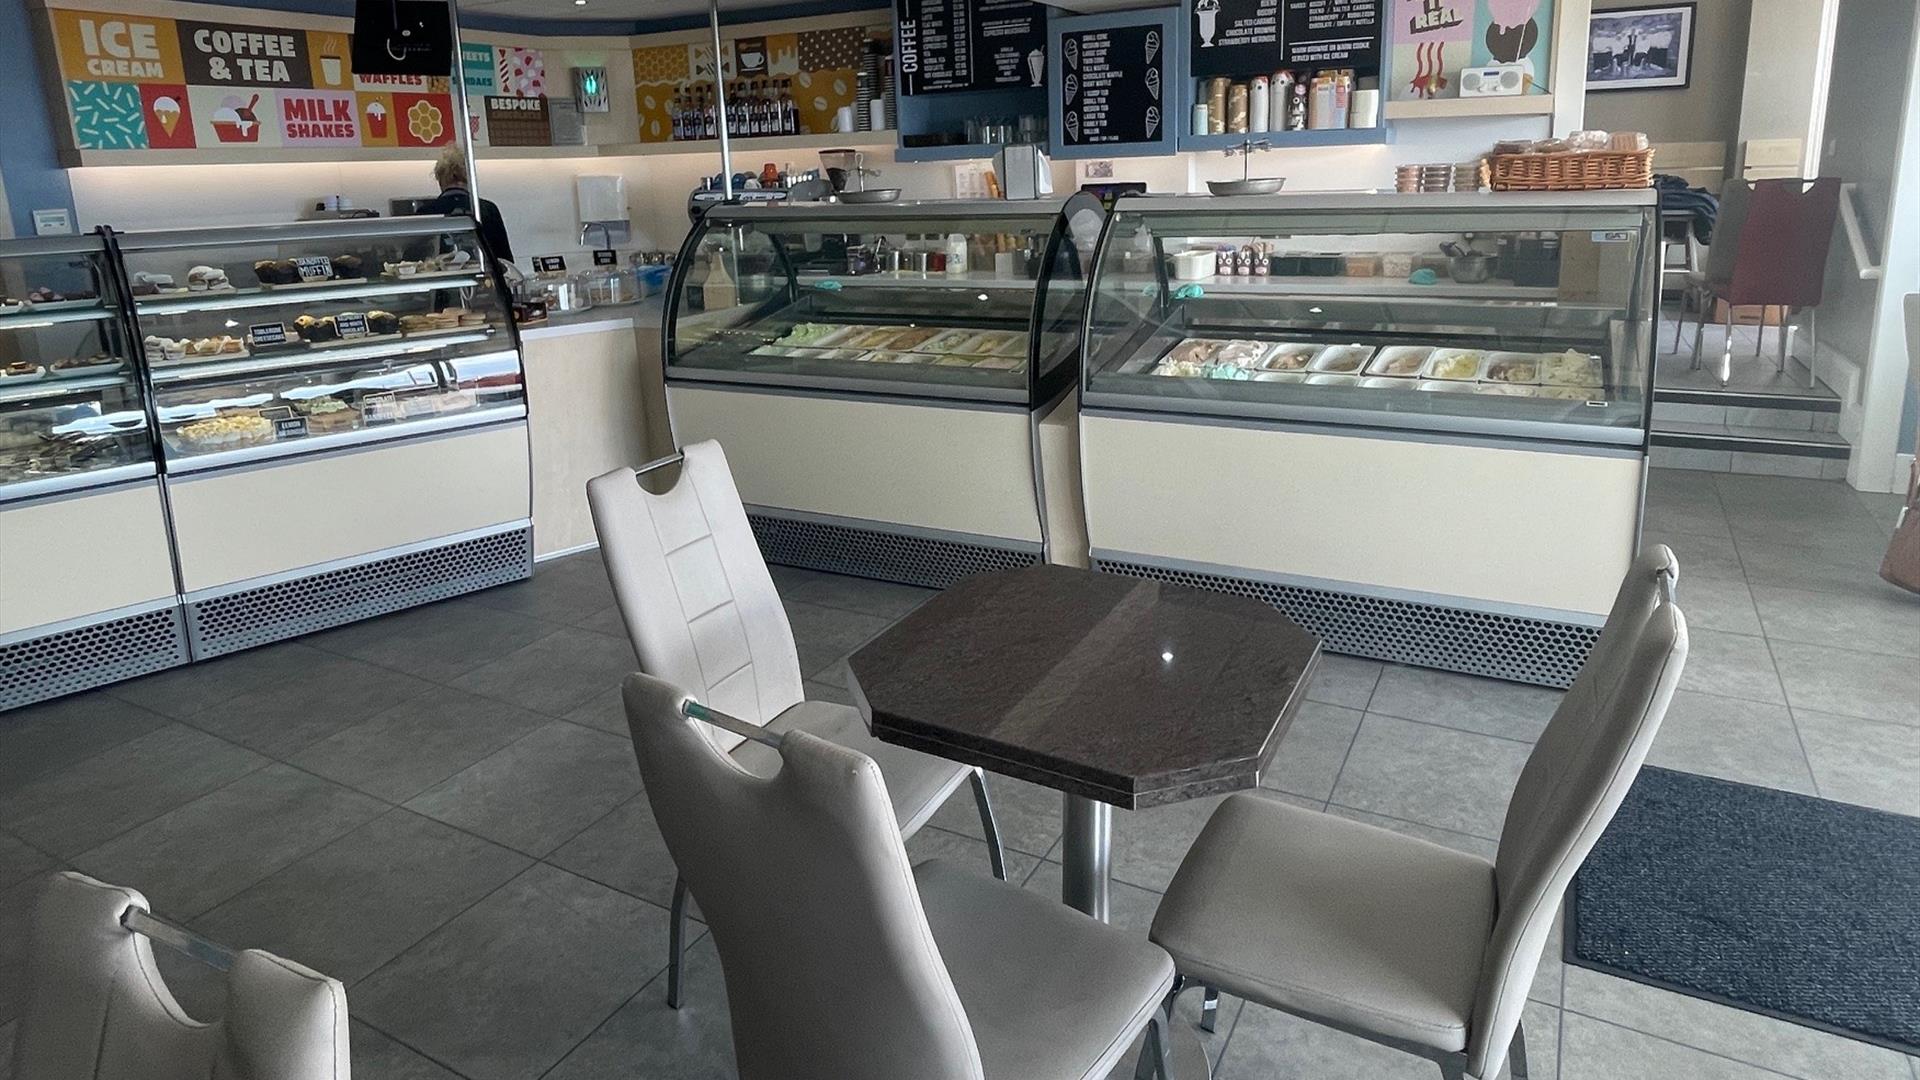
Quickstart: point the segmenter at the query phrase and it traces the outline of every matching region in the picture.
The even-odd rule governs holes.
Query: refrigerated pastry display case
[[[1102,568],[1267,598],[1323,638],[1333,651],[1564,687],[1581,667],[1638,544],[1648,444],[1657,221],[1651,192],[1467,194],[1326,194],[1230,198],[1125,196],[1116,203],[1098,253],[1088,308],[1081,412],[1083,481],[1091,562]]]
[[[147,404],[133,354],[108,239],[95,234],[0,241],[0,711],[181,663],[186,657]]]
[[[519,578],[531,573],[530,481],[526,406],[518,340],[506,301],[470,218],[410,217],[117,234],[116,239],[152,410],[175,542],[185,619],[194,657],[203,658]]]
[[[695,225],[676,260],[664,326],[665,374],[670,415],[677,444],[716,438],[725,449],[762,549],[771,562],[937,587],[980,570],[1033,564],[1058,547],[1084,549],[1074,485],[1072,418],[1088,268],[1104,212],[1090,195],[1036,200],[714,206]]]

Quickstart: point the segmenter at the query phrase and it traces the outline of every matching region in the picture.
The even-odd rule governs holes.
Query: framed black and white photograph
[[[1695,3],[1679,3],[1591,12],[1589,31],[1589,60],[1586,83],[1588,91],[1684,88],[1689,84],[1695,20]]]

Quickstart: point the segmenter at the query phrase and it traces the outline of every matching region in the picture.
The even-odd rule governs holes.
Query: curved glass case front
[[[119,241],[169,472],[487,421],[525,408],[520,368],[510,317],[470,218],[424,217],[131,234]]]
[[[152,450],[144,402],[130,352],[109,252],[103,237],[92,235],[0,241],[0,501],[87,486],[103,479],[152,470]]]
[[[667,378],[673,380],[739,383],[1038,405],[1050,401],[1075,381],[1089,265],[1104,212],[1091,196],[1017,201],[715,206],[696,224],[676,264],[667,317]]]
[[[1651,191],[1432,195],[1340,194],[1237,198],[1123,197],[1116,205],[1099,258],[1087,319],[1085,403],[1088,407],[1185,413],[1644,447],[1651,371],[1656,211]]]

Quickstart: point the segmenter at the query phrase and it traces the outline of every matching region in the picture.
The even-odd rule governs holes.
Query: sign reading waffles
[[[453,108],[448,77],[359,75],[351,67],[351,35],[344,30],[297,29],[271,23],[272,14],[259,12],[260,22],[213,22],[48,8],[45,21],[57,59],[73,151],[259,151],[264,160],[281,147],[441,147],[453,141]],[[502,71],[516,80],[510,93],[536,97],[545,91],[539,50],[485,47],[490,61],[508,61]]]

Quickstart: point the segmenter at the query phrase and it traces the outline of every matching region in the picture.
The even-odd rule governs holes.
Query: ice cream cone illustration
[[[181,114],[180,102],[169,96],[162,96],[155,99],[152,107],[154,116],[163,130],[166,136],[171,137],[177,127]]]
[[[373,138],[382,139],[387,136],[388,112],[386,107],[381,101],[375,100],[367,104],[365,111],[365,124],[368,135]]]

